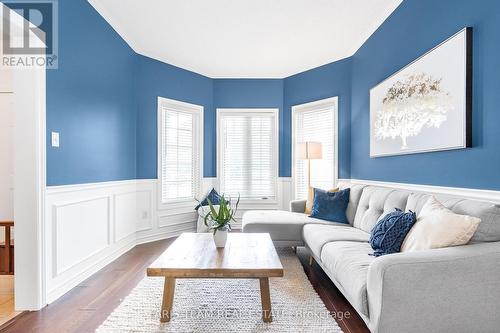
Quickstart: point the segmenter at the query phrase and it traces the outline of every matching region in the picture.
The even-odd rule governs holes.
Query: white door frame
[[[14,112],[15,122],[14,145],[14,210],[15,232],[15,290],[15,310],[39,310],[46,304],[45,297],[44,225],[46,178],[46,80],[45,67],[33,67],[32,69],[18,68],[12,68]],[[10,11],[11,23],[11,38],[22,38],[22,30],[24,19],[13,11]],[[3,4],[0,4],[0,18],[3,18]]]

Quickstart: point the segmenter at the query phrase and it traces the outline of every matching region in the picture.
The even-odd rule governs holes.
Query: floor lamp
[[[303,143],[298,143],[297,148],[297,158],[303,160],[308,160],[308,192],[311,187],[311,159],[322,159],[322,144],[319,142],[301,142]]]

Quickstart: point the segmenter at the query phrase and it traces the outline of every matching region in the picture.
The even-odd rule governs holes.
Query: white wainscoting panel
[[[114,242],[120,241],[130,235],[135,234],[137,227],[138,218],[137,203],[137,193],[134,189],[134,191],[126,193],[118,194],[114,195],[114,217],[113,221],[114,231]]]
[[[137,208],[136,214],[137,218],[136,223],[136,231],[140,231],[151,230],[153,227],[152,222],[153,218],[152,213],[152,198],[153,194],[151,189],[147,190],[137,190],[136,203],[136,210]]]
[[[198,215],[194,209],[196,202],[180,204],[162,205],[158,204],[158,188],[156,179],[148,179],[47,187],[46,200],[46,247],[46,276],[47,302],[51,303],[130,249],[139,244],[177,236],[184,232],[195,232]],[[272,202],[263,202],[241,203],[237,217],[238,221],[247,210],[261,209],[266,210],[283,209],[287,210],[291,191],[291,178],[278,178],[278,199]],[[203,194],[218,186],[217,178],[204,178],[202,184]],[[237,223],[234,228],[241,228],[241,224]]]
[[[53,217],[52,233],[55,241],[53,243],[53,253],[55,260],[53,270],[53,276],[56,277],[64,272],[107,247],[110,242],[111,216],[109,197],[98,197],[62,204],[57,204],[53,206]]]
[[[46,193],[45,226],[45,253],[47,304],[52,302],[131,248],[135,246],[136,208],[136,180],[89,184],[47,187]]]

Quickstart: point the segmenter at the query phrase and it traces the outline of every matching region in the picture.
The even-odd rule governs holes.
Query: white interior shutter
[[[200,186],[200,147],[198,139],[200,122],[198,113],[175,108],[170,105],[160,106],[161,114],[161,196],[163,203],[172,201],[192,199],[196,197]]]
[[[322,159],[318,160],[311,160],[311,186],[324,189],[331,189],[335,184],[335,168],[336,164],[335,157],[335,132],[336,128],[335,119],[336,105],[333,103],[326,107],[324,105],[318,108],[298,109],[294,111],[294,126],[295,130],[294,137],[294,147],[296,148],[298,143],[307,142],[309,141],[322,143]],[[300,160],[295,157],[294,166],[295,199],[303,199],[307,198],[307,186],[308,164],[307,160]]]
[[[220,146],[221,151],[219,165],[221,172],[221,188],[222,192],[233,197],[240,196],[247,199],[276,199],[277,168],[276,119],[275,113],[251,112],[237,112],[227,113],[223,112],[220,116],[219,128]]]

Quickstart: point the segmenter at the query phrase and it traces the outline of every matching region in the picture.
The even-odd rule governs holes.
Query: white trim
[[[328,108],[333,105],[334,109],[334,160],[334,184],[338,183],[338,167],[339,163],[338,144],[338,138],[339,126],[338,122],[339,104],[339,99],[338,95],[333,97],[327,98],[315,101],[302,104],[295,105],[291,107],[292,113],[292,130],[291,141],[292,149],[291,172],[292,170],[291,177],[292,182],[291,185],[291,198],[294,199],[295,197],[295,144],[296,123],[295,116],[296,112],[305,111]]]
[[[186,232],[196,232],[196,224],[194,223],[189,227],[188,227],[174,231],[165,231],[163,232],[145,236],[138,236],[136,241],[136,245],[152,242],[165,239],[176,237],[178,237],[181,233]]]
[[[262,200],[254,199],[242,199],[240,204],[266,205],[277,205],[280,201],[280,194],[278,190],[279,166],[279,153],[280,149],[279,142],[279,108],[216,108],[216,128],[217,146],[216,153],[217,175],[217,187],[222,191],[223,168],[221,166],[222,138],[222,134],[220,131],[221,124],[220,124],[222,116],[227,115],[251,115],[256,113],[271,114],[274,116],[274,142],[276,155],[273,158],[273,166],[275,182],[275,193],[276,197],[273,199]]]
[[[73,184],[67,185],[47,186],[46,191],[47,189],[47,194],[55,194],[68,192],[83,191],[91,190],[96,189],[111,188],[115,188],[119,186],[123,186],[138,185],[142,183],[148,183],[152,180],[146,179],[129,179],[131,180],[108,181],[99,183],[95,183]]]
[[[199,105],[166,98],[158,96],[157,101],[157,181],[158,190],[157,201],[158,207],[165,209],[189,206],[196,202],[194,199],[185,199],[173,200],[166,203],[162,201],[162,161],[161,156],[162,144],[162,135],[163,131],[162,126],[162,107],[169,107],[175,110],[191,113],[198,117],[197,124],[197,133],[192,133],[198,136],[197,140],[198,146],[198,170],[199,172],[198,187],[195,194],[195,198],[199,197],[201,193],[203,175],[204,127],[204,107]]]
[[[53,289],[47,292],[47,304],[50,304],[82,282],[112,262],[137,245],[135,239],[130,240],[121,246],[115,249],[108,255],[103,257],[101,256],[94,256],[97,260],[93,265],[87,268],[79,274],[66,281],[60,285]]]
[[[14,282],[16,310],[38,310],[46,304],[45,268],[45,220],[46,150],[46,71],[45,66],[37,66],[30,68],[11,68],[13,83],[13,93],[15,121],[14,148],[16,152],[14,159],[15,166],[14,181],[14,212],[16,247],[15,273]],[[25,19],[15,12],[0,4],[0,18],[3,18],[4,8],[10,12],[11,22],[16,28],[11,30],[11,38],[18,38],[23,30]],[[33,39],[40,43],[40,38],[33,35]]]
[[[492,202],[500,205],[500,191],[466,188],[450,187],[404,183],[390,182],[370,180],[350,179],[339,179],[339,181],[355,184],[362,184],[376,186],[393,188],[411,191],[420,192],[432,193],[432,194],[452,196],[469,199]]]

